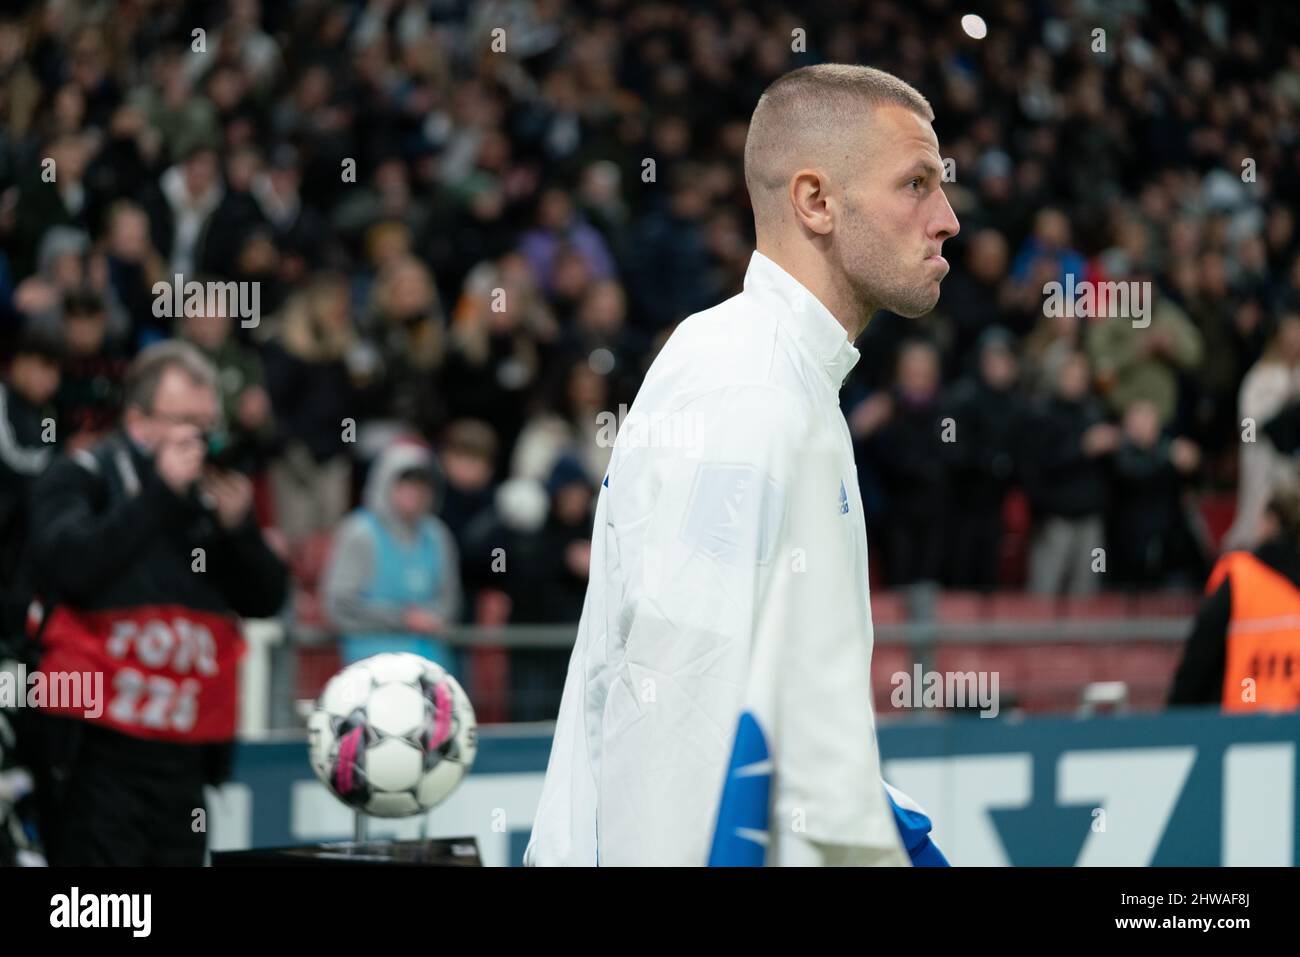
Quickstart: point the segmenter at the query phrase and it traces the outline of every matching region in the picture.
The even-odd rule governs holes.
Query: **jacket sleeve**
[[[323,598],[326,615],[335,629],[344,634],[361,634],[396,630],[402,627],[405,608],[397,604],[372,601],[363,595],[374,574],[375,546],[372,536],[364,521],[354,517],[344,521],[337,531],[328,567],[323,580]]]
[[[151,470],[143,476],[139,494],[102,511],[95,507],[100,494],[99,464],[86,452],[57,460],[32,488],[32,554],[37,589],[75,602],[88,600],[121,570],[130,567],[154,537],[166,526],[190,521],[201,507],[196,501],[177,495]]]
[[[1199,610],[1174,679],[1168,702],[1169,707],[1221,703],[1225,676],[1227,634],[1231,613],[1231,576],[1227,576]]]
[[[279,613],[287,600],[289,588],[289,572],[286,564],[267,544],[251,514],[240,527],[219,537],[213,550],[212,573],[218,576],[223,594],[233,610],[241,616],[253,618],[272,617]]]
[[[9,484],[9,474],[29,478],[38,476],[49,464],[54,452],[54,446],[50,444],[41,444],[33,446],[26,446],[19,440],[10,417],[7,389],[0,383],[0,475]]]

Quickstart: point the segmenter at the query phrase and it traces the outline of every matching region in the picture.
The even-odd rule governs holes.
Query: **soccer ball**
[[[326,685],[308,722],[310,763],[318,777],[343,803],[376,817],[403,817],[426,811],[443,801],[457,786],[474,761],[477,748],[477,727],[473,708],[459,683],[439,665],[411,653],[382,653],[355,663],[335,674]]]

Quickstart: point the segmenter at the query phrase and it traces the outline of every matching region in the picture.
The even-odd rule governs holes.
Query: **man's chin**
[[[932,311],[939,299],[939,282],[934,282],[932,291],[910,297],[891,306],[886,306],[889,310],[900,316],[910,319],[915,319],[925,315]]]

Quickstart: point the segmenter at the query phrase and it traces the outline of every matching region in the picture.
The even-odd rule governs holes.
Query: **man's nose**
[[[935,192],[939,199],[940,207],[931,223],[931,236],[940,241],[952,238],[960,232],[960,224],[944,192],[941,189]]]

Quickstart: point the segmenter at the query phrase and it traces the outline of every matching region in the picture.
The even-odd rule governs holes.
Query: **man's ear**
[[[147,435],[147,417],[139,406],[132,404],[128,404],[123,411],[122,421],[124,430],[133,440],[142,445],[146,443]]]
[[[835,200],[830,196],[829,179],[824,170],[817,168],[805,168],[797,171],[792,175],[788,185],[788,197],[791,204],[796,222],[801,226],[819,235],[827,235],[832,231],[835,208]]]

